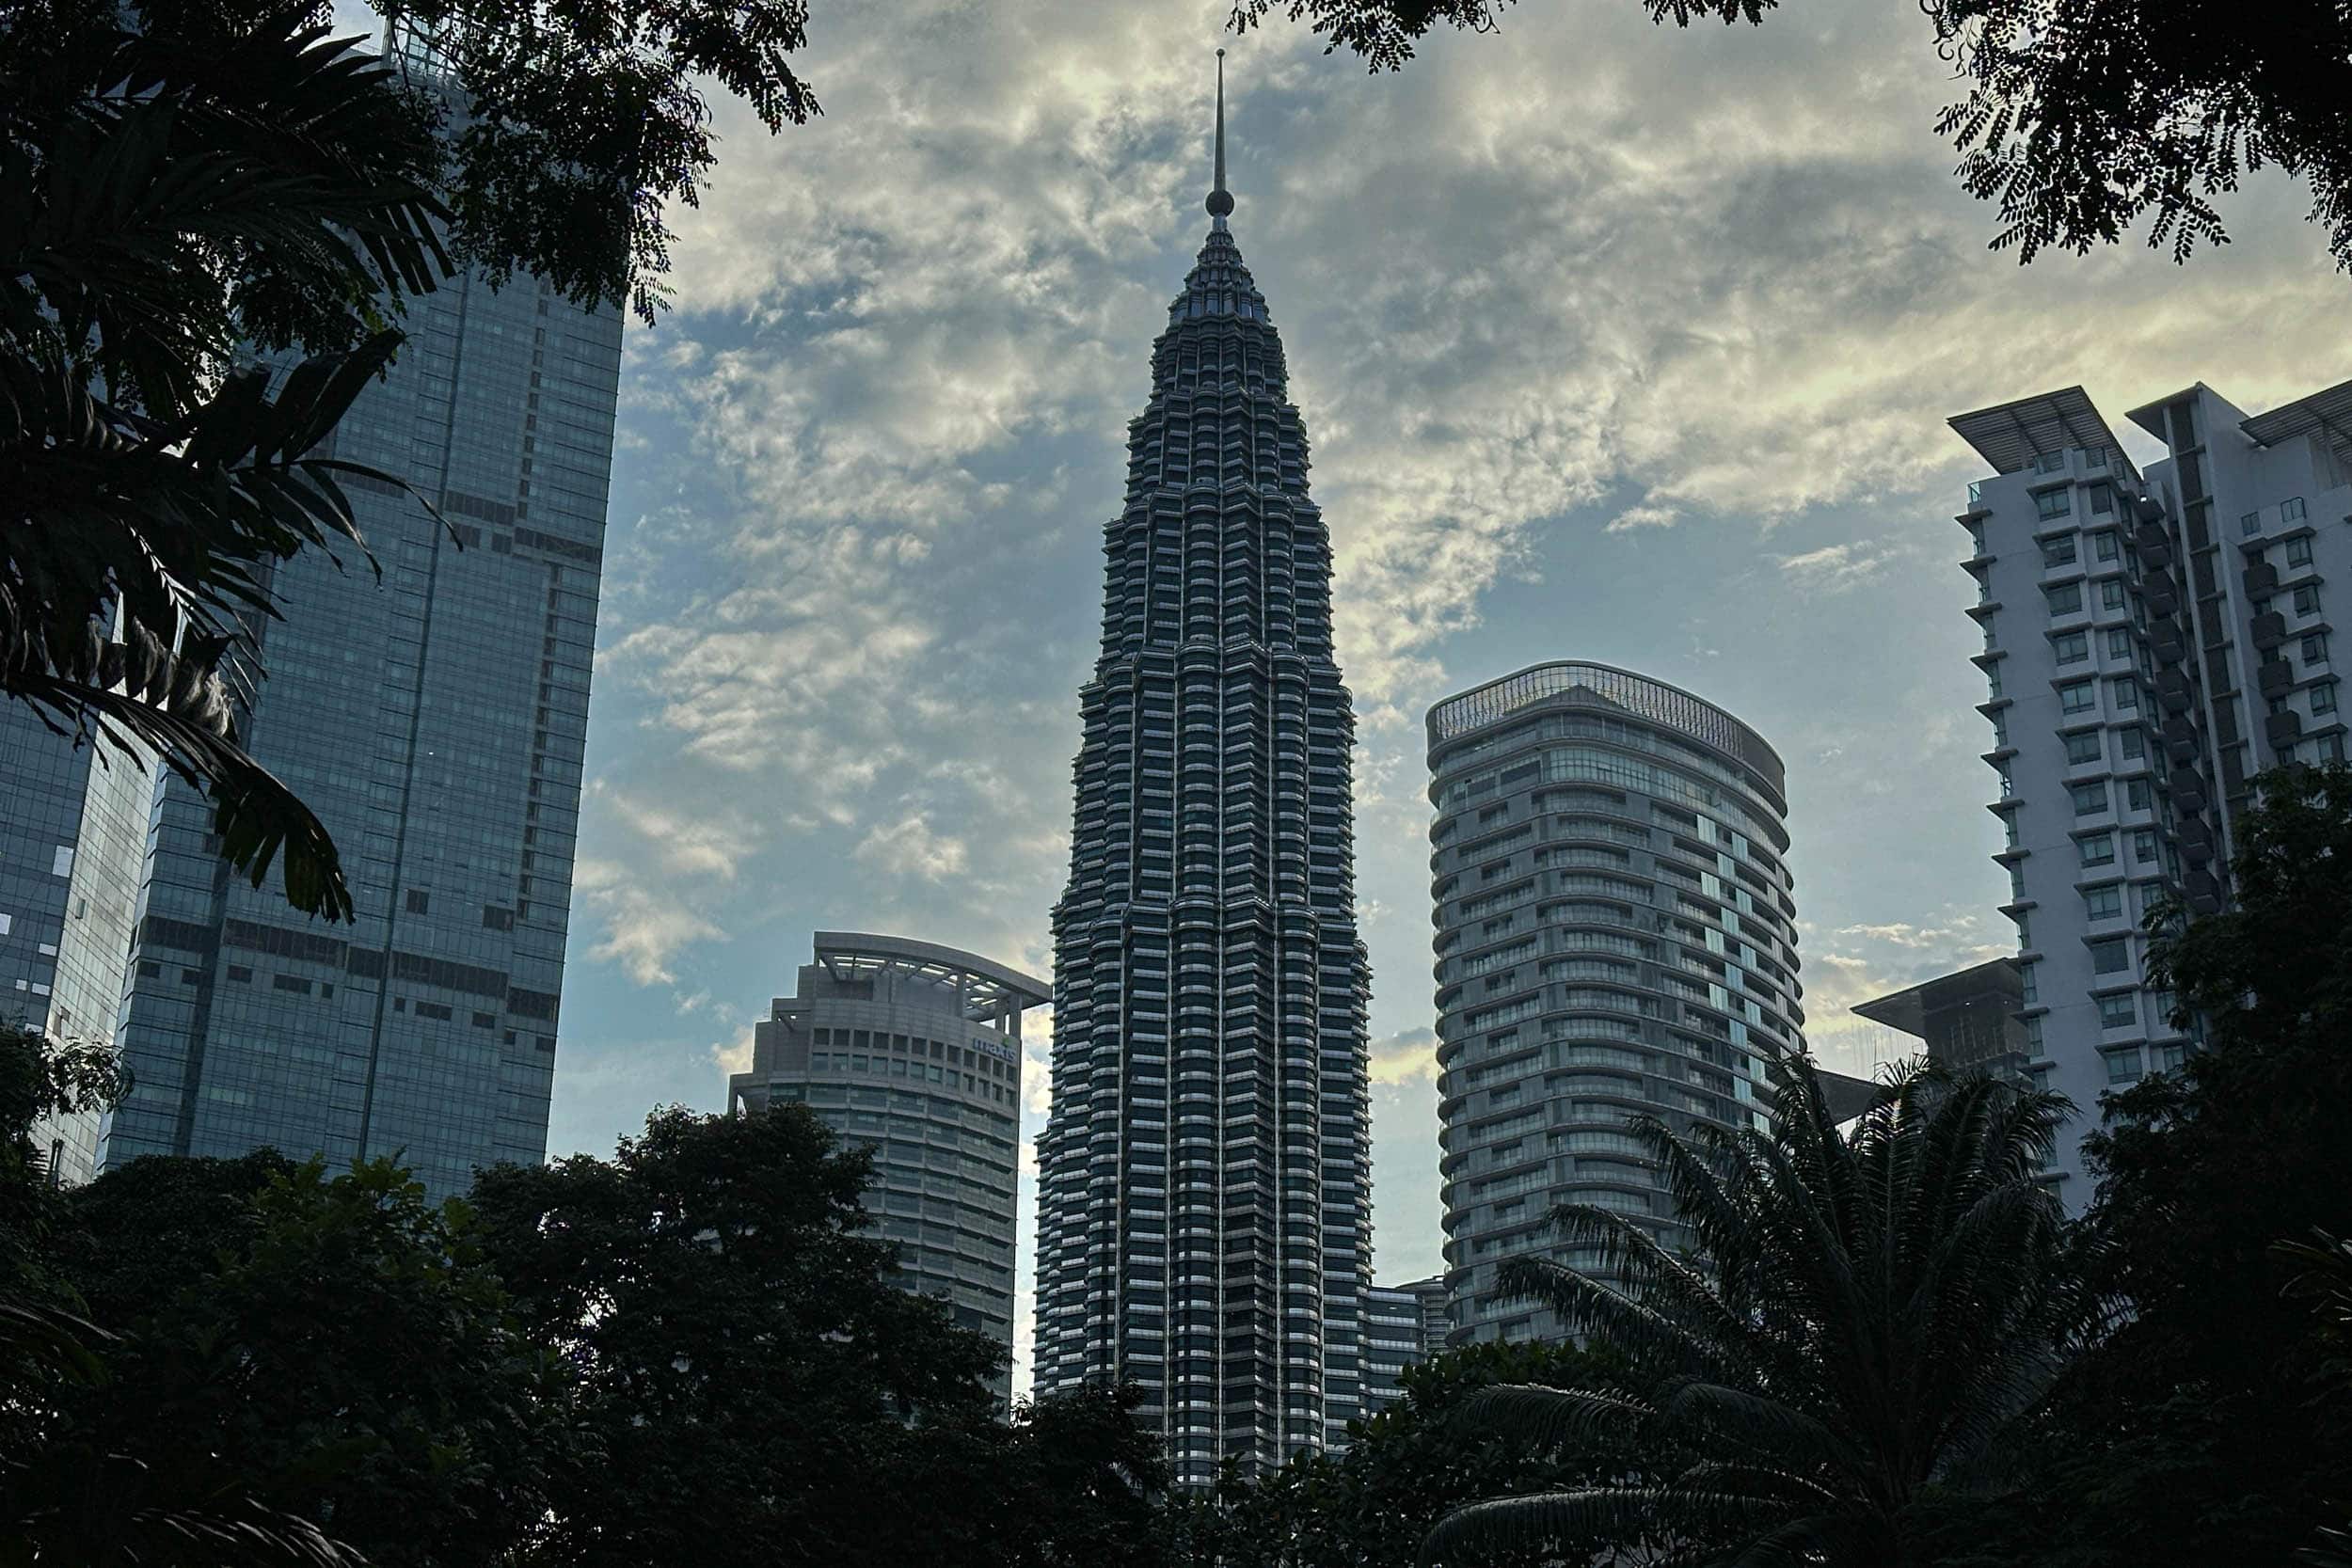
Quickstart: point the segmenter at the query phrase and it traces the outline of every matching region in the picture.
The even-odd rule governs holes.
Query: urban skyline
[[[715,1102],[708,1052],[732,1052],[777,959],[814,925],[850,922],[949,940],[1041,969],[1054,853],[1028,853],[1029,835],[1052,836],[1073,736],[1062,694],[1082,665],[1094,508],[1050,494],[1006,514],[993,487],[1013,467],[1104,465],[1132,388],[1094,379],[1090,344],[1116,369],[1130,323],[1155,310],[1200,143],[1197,59],[1097,85],[1087,72],[1123,24],[1106,14],[1020,89],[1057,124],[1098,126],[1135,113],[1161,137],[998,166],[969,147],[922,178],[970,188],[930,226],[897,183],[869,257],[837,245],[833,229],[740,269],[790,205],[705,209],[680,248],[686,311],[655,334],[632,335],[616,528],[627,559],[605,641],[623,680],[599,691],[573,1008],[554,1147],[601,1149],[654,1098]],[[1414,721],[1424,703],[1471,678],[1562,653],[1559,621],[1578,617],[1576,647],[1703,689],[1784,741],[1797,780],[1794,863],[1811,922],[1814,995],[1869,995],[2004,942],[1983,794],[1969,636],[1948,518],[1974,462],[1936,424],[1948,410],[2080,375],[2119,408],[2200,371],[2259,407],[2334,379],[2228,332],[2226,311],[2134,317],[2136,300],[2260,294],[2291,340],[2317,250],[2280,222],[2185,272],[2134,251],[2026,269],[1980,254],[1981,211],[1936,196],[1905,253],[1862,246],[1836,276],[1854,287],[1887,278],[1890,254],[1931,254],[1944,297],[1926,314],[1965,343],[1866,412],[1850,392],[1766,442],[1741,422],[1756,513],[1728,488],[1664,521],[1634,516],[1680,475],[1722,474],[1717,453],[1686,444],[1578,467],[1638,486],[1518,495],[1509,467],[1471,467],[1410,552],[1392,550],[1385,508],[1336,509],[1341,644],[1365,702],[1366,925],[1385,983],[1375,993],[1383,1132],[1377,1277],[1435,1267],[1434,1239],[1388,1219],[1434,1212],[1427,1027]],[[1512,66],[1448,55],[1369,108],[1350,70],[1318,71],[1311,47],[1252,43],[1269,82],[1242,105],[1236,135],[1293,185],[1255,259],[1287,306],[1286,329],[1323,439],[1325,493],[1379,499],[1395,492],[1359,454],[1388,446],[1427,474],[1479,420],[1395,437],[1401,371],[1366,377],[1340,347],[1375,300],[1395,301],[1399,261],[1336,213],[1339,134],[1306,130],[1318,104],[1361,127]],[[1050,345],[1015,362],[1046,402],[1012,427],[964,425],[914,382],[860,368],[850,318],[897,357],[978,307],[981,342]],[[720,172],[791,192],[906,144],[845,98],[780,173],[754,137],[738,138]],[[857,740],[856,768],[808,786],[838,752],[714,764],[716,752],[760,738],[740,671],[747,647],[781,655],[758,681],[807,723]],[[1039,190],[1105,187],[1133,174],[1163,184],[1150,218],[1092,261]],[[1470,188],[1422,179],[1376,209],[1396,247],[1426,260],[1425,228],[1463,234]],[[1633,84],[1717,46],[1605,24],[1582,51]],[[854,511],[844,479],[880,475],[934,434],[967,472],[915,460],[880,511],[926,520],[900,534]],[[967,230],[923,285],[946,295],[859,292],[956,223]],[[1413,296],[1437,341],[1494,313],[1461,287]],[[1460,548],[1464,586],[1432,586],[1424,621],[1399,565]],[[1788,89],[1788,62],[1768,50],[1729,102],[1768,107]],[[788,345],[844,412],[812,412],[773,379]],[[1852,829],[1851,864],[1809,857],[1808,810]],[[1566,32],[1533,17],[1513,30],[1534,73],[1565,46]],[[1677,284],[1714,276],[1706,258],[1651,247],[1644,265]],[[1500,576],[1475,524],[1488,508],[1527,552]],[[810,328],[763,306],[807,283],[826,301]],[[1560,190],[1559,173],[1506,160],[1499,189]],[[848,416],[898,406],[867,447],[842,442]],[[1594,416],[1613,444],[1654,425],[1629,406]],[[1797,327],[1763,339],[1780,366],[1822,322],[1801,311]],[[1620,609],[1610,586],[1646,575],[1673,595]],[[810,528],[757,518],[793,480]],[[1859,125],[1899,120],[1883,86],[1854,109]],[[1890,851],[1925,818],[1950,828],[1908,858]],[[1942,172],[1941,147],[1918,133],[1901,155]],[[771,809],[780,778],[803,793],[805,821]],[[2034,310],[2074,325],[2055,340],[2020,330]],[[1557,346],[1557,323],[1540,312],[1514,329]],[[645,689],[655,670],[685,681],[675,704]],[[1473,261],[1456,280],[1492,289],[1505,273]],[[676,763],[675,788],[648,789],[644,767]],[[1804,247],[1772,234],[1763,262],[1799,259]],[[1045,248],[1028,259],[1000,242],[1016,228]],[[1120,298],[1133,299],[1072,316],[1057,301]],[[1618,262],[1589,255],[1581,263],[1621,287]],[[1630,344],[1635,365],[1664,352],[1655,336]],[[1821,142],[1804,156],[1833,167],[1843,145]],[[1646,125],[1677,123],[1655,94]],[[744,424],[785,416],[771,439]],[[807,620],[772,618],[795,595]]]

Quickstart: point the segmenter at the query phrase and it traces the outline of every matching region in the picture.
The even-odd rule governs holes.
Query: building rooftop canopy
[[[1532,666],[1437,703],[1427,714],[1428,742],[1433,763],[1441,746],[1524,709],[1562,699],[1614,707],[1708,745],[1756,773],[1776,805],[1785,800],[1785,766],[1774,750],[1748,726],[1718,706],[1669,684],[1612,666],[1581,661],[1555,661]]]
[[[2346,381],[2241,421],[2241,430],[2257,444],[2267,448],[2313,432],[2324,432],[2339,459],[2352,464],[2352,381]]]
[[[2119,442],[2082,388],[2078,385],[1951,417],[1947,423],[1998,473],[2008,474],[2030,467],[2037,457],[2058,454],[2071,448],[2120,448]]]
[[[1004,1013],[1051,1001],[1051,984],[970,952],[912,939],[869,933],[819,930],[814,937],[815,959],[834,980],[855,980],[888,972],[960,988],[966,999],[968,1015],[975,1022],[991,1022]]]
[[[1894,993],[1853,1005],[1851,1009],[1856,1015],[1925,1039],[1928,1012],[1994,998],[2001,1002],[2006,1011],[2023,1004],[2023,979],[2015,960],[2005,957],[1931,979]]]

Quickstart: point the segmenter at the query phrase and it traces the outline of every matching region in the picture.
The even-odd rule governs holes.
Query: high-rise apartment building
[[[2090,1200],[2078,1148],[2102,1093],[2179,1063],[2195,1041],[2172,1022],[2173,999],[2149,986],[2142,914],[2171,887],[2196,911],[2224,903],[2234,824],[2261,770],[2284,762],[2341,759],[2344,737],[2330,615],[2345,611],[2352,549],[2352,383],[2249,417],[2201,383],[2129,413],[2167,453],[2141,473],[2078,386],[1954,418],[1951,425],[1996,472],[1972,485],[1964,514],[1985,670],[1999,818],[2018,942],[2022,1019],[2031,1076],[2085,1108],[2061,1141],[2051,1173],[2070,1209]]]
[[[1424,1360],[1433,1351],[1443,1348],[1450,1326],[1450,1295],[1444,1275],[1399,1285],[1368,1287],[1363,1307],[1363,1418],[1368,1419],[1392,1404],[1403,1394],[1402,1378],[1405,1369]]]
[[[1053,1110],[1041,1142],[1038,1386],[1048,1390],[1104,1376],[1134,1381],[1147,1399],[1139,1418],[1168,1437],[1179,1484],[1207,1484],[1228,1458],[1251,1470],[1338,1439],[1359,1410],[1360,1299],[1369,1278],[1368,962],[1354,913],[1351,783],[1352,707],[1331,648],[1328,532],[1307,490],[1307,437],[1286,390],[1283,349],[1227,226],[1221,96],[1211,231],[1153,348],[1151,401],[1131,426],[1126,505],[1105,529],[1106,577],[1100,660],[1084,690],[1070,879],[1053,916],[1057,950]]]
[[[881,1236],[900,1247],[899,1278],[909,1291],[946,1297],[960,1324],[991,1335],[1010,1354],[1013,1339],[1015,1203],[1024,1010],[1050,1000],[1049,985],[971,953],[897,937],[819,930],[793,997],[774,999],[769,1016],[755,1022],[753,1067],[729,1078],[730,1109],[759,1111],[783,1101],[803,1103],[845,1139],[872,1147],[875,1177],[865,1199]],[[1001,1402],[1010,1398],[1009,1364],[996,1386]]]
[[[1569,1329],[1547,1309],[1497,1290],[1498,1266],[1514,1256],[1541,1255],[1579,1269],[1597,1267],[1597,1255],[1565,1245],[1548,1219],[1556,1204],[1588,1204],[1626,1214],[1672,1249],[1690,1243],[1658,1172],[1627,1122],[1644,1114],[1675,1128],[1764,1126],[1770,1063],[1803,1049],[1793,879],[1781,859],[1788,849],[1783,762],[1757,734],[1722,709],[1667,684],[1602,664],[1564,662],[1537,665],[1438,703],[1428,714],[1433,883],[1445,1244],[1454,1342],[1563,1338]]]
[[[1988,960],[1851,1006],[1853,1014],[1916,1038],[1927,1062],[1933,1067],[1963,1074],[1979,1072],[2013,1083],[2027,1082],[2029,1055],[2020,1009],[2023,1005],[2021,974],[2014,958]]]
[[[408,342],[388,378],[366,388],[331,437],[332,454],[405,476],[441,508],[447,530],[401,491],[343,480],[382,575],[310,551],[280,567],[273,586],[284,616],[261,628],[266,680],[246,731],[250,751],[318,811],[339,846],[357,908],[350,925],[310,923],[288,910],[273,882],[256,891],[219,861],[206,800],[173,779],[155,810],[119,1043],[136,1084],[105,1130],[101,1160],[109,1167],[146,1152],[230,1155],[264,1145],[342,1164],[358,1156],[400,1155],[437,1195],[466,1190],[477,1166],[543,1159],[567,923],[622,332],[616,311],[584,312],[527,277],[498,290],[468,274],[412,304]]]
[[[50,730],[28,705],[0,702],[0,1021],[42,1030],[56,1039],[111,1044],[122,998],[157,764],[144,747],[79,746]],[[97,1113],[61,1117],[38,1131],[55,1180],[75,1184],[94,1174],[102,1124]]]

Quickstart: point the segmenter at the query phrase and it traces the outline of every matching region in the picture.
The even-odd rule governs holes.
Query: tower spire
[[[1206,211],[1220,221],[1233,212],[1234,200],[1226,188],[1224,104],[1223,100],[1223,61],[1226,51],[1221,47],[1217,51],[1214,181],[1213,189],[1205,202]]]

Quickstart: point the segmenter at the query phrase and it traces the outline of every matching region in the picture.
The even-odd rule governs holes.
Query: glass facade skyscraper
[[[1555,1204],[1592,1205],[1628,1215],[1673,1252],[1692,1244],[1660,1171],[1629,1122],[1645,1115],[1676,1129],[1765,1127],[1771,1065],[1804,1050],[1783,762],[1758,735],[1723,709],[1661,681],[1596,663],[1540,664],[1438,703],[1428,713],[1432,857],[1445,1243],[1454,1341],[1565,1339],[1570,1329],[1546,1307],[1500,1289],[1500,1265],[1514,1256],[1543,1255],[1578,1270],[1602,1267],[1597,1252],[1564,1246],[1549,1217]]]
[[[123,988],[156,767],[151,752],[78,745],[50,730],[29,706],[0,702],[0,1021],[43,1030],[55,1039],[111,1043]],[[38,1132],[54,1179],[72,1184],[94,1173],[102,1123],[95,1113],[59,1118]]]
[[[446,530],[402,492],[344,482],[382,572],[310,552],[280,568],[274,586],[284,615],[261,630],[267,679],[246,730],[251,751],[317,810],[340,847],[358,909],[349,926],[307,922],[231,873],[217,856],[206,801],[172,779],[154,811],[119,1041],[136,1085],[104,1128],[100,1160],[109,1167],[146,1152],[230,1155],[264,1145],[342,1162],[396,1153],[438,1194],[465,1190],[478,1165],[543,1159],[568,911],[623,324],[615,311],[584,312],[527,277],[495,292],[478,276],[459,276],[411,308],[408,342],[389,377],[366,390],[331,438],[334,455],[404,475],[444,512]]]
[[[1249,1471],[1339,1439],[1360,1407],[1359,1312],[1370,1262],[1366,959],[1354,911],[1351,784],[1352,708],[1331,649],[1328,532],[1308,494],[1306,440],[1267,309],[1228,230],[1220,114],[1212,230],[1153,348],[1151,401],[1131,426],[1126,505],[1105,529],[1107,565],[1100,660],[1084,690],[1070,879],[1057,911],[1052,1116],[1041,1138],[1037,1386],[1045,1391],[1104,1376],[1133,1381],[1146,1396],[1139,1419],[1167,1437],[1180,1485],[1211,1482],[1225,1459]]]

